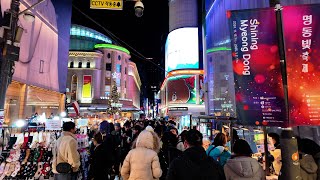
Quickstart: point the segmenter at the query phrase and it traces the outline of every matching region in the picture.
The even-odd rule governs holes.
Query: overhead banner
[[[92,76],[90,75],[84,75],[83,78],[83,83],[82,94],[82,98],[90,98],[92,97],[91,93],[92,95],[91,91],[92,93]]]
[[[283,7],[283,19],[284,35],[286,46],[286,59],[288,82],[289,110],[290,109],[290,126],[305,125],[320,125],[320,58],[320,35],[319,37],[320,29],[320,4],[313,4],[311,5],[289,6]]]
[[[260,9],[233,11],[228,11],[227,16],[229,20],[229,24],[231,36],[232,59],[235,82],[235,91],[237,111],[237,115],[240,124],[247,125],[283,126],[285,119],[285,105],[280,66],[278,47],[278,40],[276,26],[276,20],[274,8],[268,8],[266,9]]]

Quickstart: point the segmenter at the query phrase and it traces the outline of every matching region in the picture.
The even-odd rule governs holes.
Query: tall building
[[[160,94],[161,103],[159,106],[159,111],[161,116],[176,120],[178,122],[181,129],[185,126],[190,126],[190,115],[194,116],[198,116],[205,113],[203,94],[203,70],[200,69],[199,50],[198,15],[198,4],[197,0],[177,0],[173,1],[169,1],[169,32],[165,46],[165,63],[166,77],[160,89]]]
[[[13,75],[13,81],[9,86],[6,94],[5,107],[5,122],[12,124],[19,119],[24,119],[36,114],[48,117],[52,114],[56,115],[65,110],[64,106],[65,92],[65,85],[67,73],[66,63],[68,58],[68,52],[65,47],[69,47],[69,31],[71,23],[71,13],[72,5],[71,0],[67,0],[62,2],[55,0],[48,0],[29,10],[35,15],[35,20],[31,23],[24,20],[23,16],[19,16],[18,25],[23,28],[23,33],[20,45],[19,61],[15,62],[15,71]],[[37,2],[33,0],[20,0],[20,10],[26,9]],[[1,1],[1,13],[10,8],[11,0]]]
[[[130,52],[126,49],[120,46],[113,44],[111,39],[104,35],[92,29],[78,25],[72,25],[70,32],[71,36],[68,66],[68,72],[67,87],[69,91],[67,98],[67,102],[70,103],[74,101],[78,101],[80,105],[80,114],[84,117],[107,118],[106,114],[107,108],[107,99],[108,99],[113,86],[116,85],[118,90],[122,112],[121,116],[129,118],[138,118],[140,109],[140,94],[141,80],[136,65],[130,59]],[[70,111],[74,110],[70,107],[69,107]]]

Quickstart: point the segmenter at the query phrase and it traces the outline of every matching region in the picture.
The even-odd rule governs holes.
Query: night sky
[[[142,1],[145,7],[144,14],[141,18],[136,17],[134,13],[134,6],[135,2],[124,2],[124,7],[122,11],[90,9],[90,0],[84,0],[78,1],[74,0],[73,5],[79,8],[83,12],[92,18],[111,32],[123,41],[125,42],[135,49],[144,56],[148,58],[153,58],[153,61],[164,68],[164,46],[168,31],[168,0],[146,0]],[[162,70],[146,60],[143,60],[135,55],[136,53],[129,47],[121,44],[131,52],[131,60],[137,64],[142,84],[142,92],[144,97],[152,97],[150,86],[156,86],[159,88],[160,84],[164,77],[164,73]],[[72,18],[72,23],[82,25],[96,30],[108,36],[109,36],[104,30],[88,19],[74,8],[73,7]]]

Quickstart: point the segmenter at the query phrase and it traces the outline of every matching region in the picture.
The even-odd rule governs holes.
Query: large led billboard
[[[169,72],[173,70],[182,69],[195,69],[199,68],[199,58],[198,35],[198,29],[196,28],[181,28],[173,31],[169,33],[166,43],[165,50],[165,61],[166,59],[165,66],[166,72]]]
[[[196,104],[197,100],[197,95],[198,93],[199,99],[199,104],[203,104],[204,100],[203,91],[203,77],[204,76],[200,75],[199,80],[199,84],[196,83],[196,75],[182,75],[180,76],[170,77],[168,80],[167,86],[168,96],[168,103],[171,104]],[[199,88],[199,92],[197,93],[197,88]]]

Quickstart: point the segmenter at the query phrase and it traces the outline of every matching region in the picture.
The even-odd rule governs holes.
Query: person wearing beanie
[[[129,152],[124,161],[124,163],[121,169],[121,174],[124,180],[131,180],[138,179],[153,180],[161,178],[162,172],[158,156],[157,151],[159,147],[159,139],[156,135],[156,133],[147,130],[143,130],[139,135],[136,142],[136,147]]]

